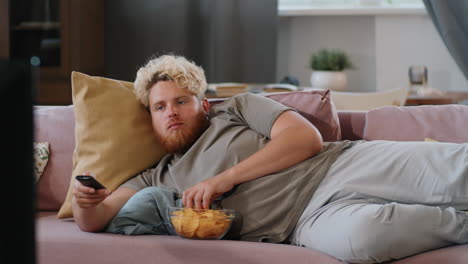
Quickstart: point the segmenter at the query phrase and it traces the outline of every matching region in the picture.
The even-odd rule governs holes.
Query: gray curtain
[[[468,80],[468,0],[423,0],[427,10],[450,53],[464,74],[466,79]]]
[[[278,21],[277,10],[277,0],[106,0],[106,76],[118,79],[133,81],[137,69],[146,62],[151,55],[158,54],[172,53],[185,56],[202,66],[206,73],[208,82],[275,82],[276,66],[277,28]]]

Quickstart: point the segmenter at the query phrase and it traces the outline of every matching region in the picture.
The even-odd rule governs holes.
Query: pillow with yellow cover
[[[71,200],[74,177],[85,172],[93,172],[99,181],[111,191],[115,189],[127,180],[155,164],[165,155],[164,151],[153,135],[150,114],[133,93],[133,83],[100,77],[94,77],[73,71],[72,76],[72,93],[75,117],[75,147],[73,155],[73,166],[71,182],[66,198],[58,214],[58,218],[72,217]]]

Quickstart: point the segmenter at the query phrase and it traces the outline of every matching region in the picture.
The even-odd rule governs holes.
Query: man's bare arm
[[[299,114],[293,111],[286,111],[280,115],[274,123],[271,130],[271,141],[263,148],[248,158],[222,173],[199,183],[183,192],[183,202],[186,207],[208,208],[212,200],[224,193],[230,190],[236,185],[244,182],[253,180],[290,167],[317,154],[321,150],[323,142],[322,138],[318,130],[309,122]]]
[[[231,176],[225,178],[233,181],[234,185],[251,180],[285,169],[294,165],[315,155],[321,150],[323,141],[321,135],[315,127],[298,113],[291,111],[287,111],[280,115],[272,126],[271,133],[271,141],[263,148],[250,157],[225,172]]]
[[[72,205],[75,222],[76,222],[81,230],[89,232],[98,232],[103,230],[111,220],[123,206],[137,191],[133,189],[120,187],[111,194],[106,193],[107,190],[95,190],[92,188],[86,187],[77,181],[76,180],[74,188],[74,195],[72,201]]]

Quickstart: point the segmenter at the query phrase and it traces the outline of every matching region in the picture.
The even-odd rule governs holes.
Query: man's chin
[[[180,153],[182,154],[188,151],[190,148],[199,138],[209,126],[209,121],[206,116],[202,111],[196,118],[195,125],[193,126],[184,126],[174,129],[170,129],[167,135],[163,136],[158,133],[155,134],[157,138],[167,153]]]
[[[181,142],[162,142],[163,147],[167,153],[172,154],[178,153],[183,154],[190,148],[192,144],[189,144]]]
[[[172,154],[176,153],[183,154],[189,150],[191,146],[195,143],[204,131],[205,130],[195,130],[189,131],[185,129],[178,129],[172,132],[164,138],[158,137],[158,138],[166,152]]]

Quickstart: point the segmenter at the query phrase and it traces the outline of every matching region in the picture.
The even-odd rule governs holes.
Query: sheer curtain
[[[464,74],[466,79],[468,79],[468,1],[464,0],[424,0],[425,6],[433,22],[442,38],[450,53]]]
[[[275,82],[276,65],[277,26],[278,22],[277,9],[277,0],[138,0],[131,1],[125,0],[106,0],[106,73],[107,77],[133,81],[138,67],[145,63],[149,56],[156,54],[162,54],[170,52],[188,57],[204,68],[209,82]]]

